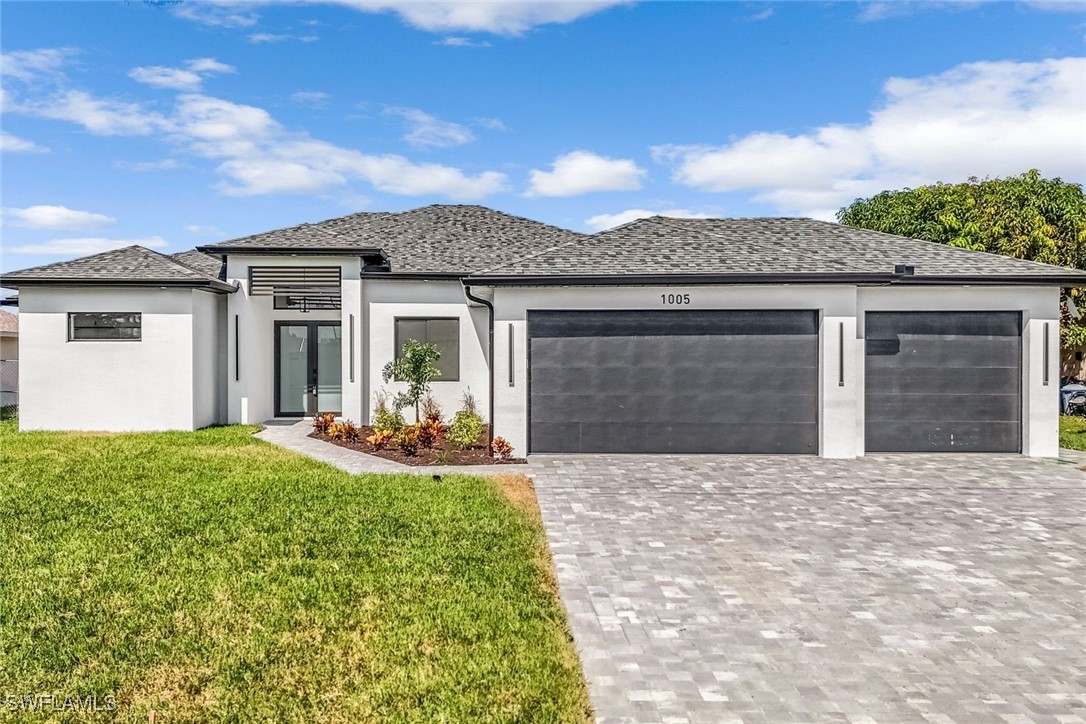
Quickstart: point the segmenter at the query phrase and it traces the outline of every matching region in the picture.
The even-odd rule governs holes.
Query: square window
[[[404,343],[410,339],[434,345],[441,354],[435,365],[441,372],[435,381],[459,381],[459,338],[460,322],[459,318],[395,318],[395,331],[396,359],[399,360]]]

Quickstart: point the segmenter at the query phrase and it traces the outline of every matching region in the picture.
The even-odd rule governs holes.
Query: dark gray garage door
[[[528,320],[530,367],[530,452],[817,453],[818,320],[816,311],[682,311],[529,311]]]
[[[1021,315],[1016,312],[871,312],[866,314],[866,408],[865,415],[866,449],[873,452],[938,451],[1020,452],[1021,382]]]

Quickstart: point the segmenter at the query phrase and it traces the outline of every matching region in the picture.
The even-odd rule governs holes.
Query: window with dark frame
[[[439,350],[440,356],[435,365],[441,372],[435,381],[459,381],[459,342],[460,322],[459,318],[399,318],[395,319],[395,349],[396,360],[400,359],[403,346],[406,341],[412,339],[420,342],[432,344]]]
[[[141,341],[142,313],[124,313],[74,312],[68,314],[68,341]]]

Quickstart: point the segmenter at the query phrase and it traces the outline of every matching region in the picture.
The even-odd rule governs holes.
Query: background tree
[[[1036,169],[1017,176],[982,180],[972,177],[965,183],[955,184],[942,183],[897,191],[884,191],[868,199],[858,199],[838,212],[838,221],[847,225],[948,244],[954,246],[1086,270],[1086,198],[1081,185],[1042,177]],[[1061,339],[1065,348],[1076,348],[1086,343],[1086,319],[1072,319],[1064,306]],[[1086,303],[1086,289],[1080,288],[1069,292],[1078,305]]]
[[[392,404],[398,410],[412,405],[415,411],[416,423],[420,421],[419,403],[428,394],[431,382],[441,374],[435,364],[441,354],[435,345],[408,339],[404,344],[399,358],[387,364],[383,370],[383,378],[386,383],[393,379],[408,383],[408,391],[397,393]]]

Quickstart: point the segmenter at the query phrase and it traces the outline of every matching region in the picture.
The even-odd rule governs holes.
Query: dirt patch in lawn
[[[416,455],[408,455],[398,448],[394,443],[379,450],[365,440],[375,432],[371,426],[360,427],[360,439],[355,442],[346,442],[333,439],[326,435],[314,430],[309,437],[333,444],[404,464],[416,466],[453,465],[492,465],[525,464],[527,459],[514,457],[506,459],[491,457],[485,436],[481,436],[477,444],[467,449],[463,449],[445,439],[439,440],[431,449],[419,448]]]

